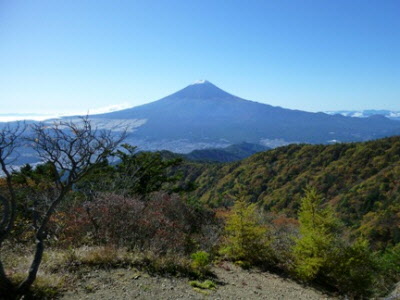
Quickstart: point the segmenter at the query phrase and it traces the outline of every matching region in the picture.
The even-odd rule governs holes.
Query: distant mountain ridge
[[[286,109],[243,99],[228,93],[208,81],[204,80],[188,86],[181,90],[159,100],[144,105],[110,113],[92,116],[93,119],[103,123],[130,122],[136,122],[132,129],[130,142],[141,147],[145,150],[158,150],[165,149],[175,152],[187,153],[195,149],[218,148],[244,142],[274,147],[291,143],[322,143],[362,141],[400,134],[400,124],[384,117],[354,118],[323,113],[314,113],[297,110]]]
[[[215,148],[195,150],[183,156],[188,159],[193,161],[214,162],[229,162],[238,161],[248,157],[256,153],[268,150],[271,148],[256,144],[245,143],[236,144],[223,148]]]

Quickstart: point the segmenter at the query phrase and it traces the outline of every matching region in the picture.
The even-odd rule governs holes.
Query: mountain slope
[[[231,205],[233,200],[239,195],[252,202],[257,202],[267,210],[277,213],[285,213],[291,216],[295,216],[303,193],[303,189],[308,185],[314,186],[324,197],[326,202],[330,202],[338,212],[341,218],[347,225],[364,233],[378,248],[380,244],[392,242],[400,242],[400,181],[400,137],[393,137],[370,142],[327,145],[291,145],[256,154],[242,161],[223,165],[213,165],[189,163],[181,167],[180,171],[184,173],[185,181],[194,181],[198,187],[193,196],[213,206]]]
[[[188,143],[205,143],[204,148],[209,148],[212,143],[221,143],[226,145],[244,142],[259,143],[269,146],[271,142],[278,141],[282,144],[292,142],[325,143],[336,141],[362,141],[396,134],[400,134],[400,123],[389,120],[385,117],[357,118],[352,118],[339,115],[330,115],[323,113],[313,113],[296,110],[285,109],[242,99],[226,92],[207,81],[203,81],[191,85],[171,95],[154,102],[140,106],[116,112],[93,116],[94,119],[105,121],[130,120],[137,120],[139,125],[132,134],[132,143],[142,143],[148,146],[155,141],[167,142],[176,141],[184,141]],[[159,143],[154,148],[161,149],[163,143]],[[166,148],[175,152],[176,149]]]

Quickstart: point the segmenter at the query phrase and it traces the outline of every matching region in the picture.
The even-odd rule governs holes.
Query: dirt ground
[[[388,300],[400,300],[400,282],[398,283],[397,283],[394,289],[391,293],[385,300],[387,299]]]
[[[291,280],[282,278],[274,274],[252,270],[248,271],[237,267],[231,264],[225,263],[220,267],[214,268],[213,271],[217,277],[214,281],[217,285],[216,290],[201,289],[195,290],[189,283],[189,279],[183,278],[152,276],[134,269],[116,269],[108,271],[102,270],[97,270],[87,274],[73,290],[67,292],[62,299],[66,300],[75,299],[149,299],[155,300],[160,299],[281,299],[294,299],[298,300],[303,299],[311,300],[316,299],[335,299],[334,297],[326,295],[310,287],[305,287]]]

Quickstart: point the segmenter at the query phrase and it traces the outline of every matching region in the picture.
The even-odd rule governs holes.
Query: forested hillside
[[[215,165],[187,163],[179,168],[183,173],[186,182],[194,181],[198,188],[190,195],[214,207],[232,205],[239,192],[248,202],[255,202],[262,206],[265,210],[277,213],[284,213],[290,216],[296,216],[305,187],[309,185],[315,188],[324,198],[324,203],[331,203],[346,225],[363,233],[375,244],[400,241],[400,160],[400,137],[392,137],[369,142],[328,145],[290,145],[254,155],[249,158],[239,162]]]

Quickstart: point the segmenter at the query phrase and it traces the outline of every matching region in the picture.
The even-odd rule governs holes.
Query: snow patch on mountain
[[[195,81],[192,85],[195,85],[208,83],[208,81],[206,80],[199,80]]]

